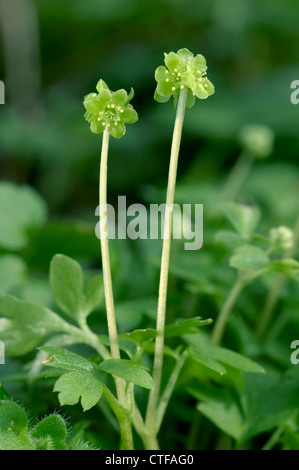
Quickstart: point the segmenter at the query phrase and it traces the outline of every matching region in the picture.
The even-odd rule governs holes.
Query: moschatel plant
[[[27,353],[38,347],[39,351],[31,366],[29,374],[31,379],[48,376],[57,379],[54,387],[61,405],[74,405],[80,402],[84,411],[92,408],[103,401],[102,395],[114,413],[119,425],[122,449],[134,449],[134,430],[140,437],[146,449],[159,449],[158,434],[179,376],[187,359],[221,376],[231,369],[258,373],[263,372],[262,367],[242,355],[218,346],[222,336],[229,311],[242,285],[263,272],[269,259],[255,247],[244,247],[250,253],[249,260],[242,246],[248,244],[258,218],[255,213],[245,214],[243,209],[233,207],[230,211],[230,218],[237,229],[242,225],[244,240],[240,235],[240,246],[232,258],[231,265],[242,271],[250,270],[234,288],[220,317],[220,327],[216,324],[211,344],[204,344],[200,341],[199,328],[210,324],[211,320],[192,317],[166,325],[166,310],[175,189],[179,154],[185,110],[195,104],[196,98],[205,99],[214,94],[214,87],[207,77],[207,67],[205,58],[199,54],[195,56],[187,49],[181,49],[176,53],[165,54],[165,64],[157,68],[155,75],[157,83],[154,99],[163,103],[173,97],[176,113],[171,148],[159,285],[156,327],[118,334],[113,294],[107,223],[107,167],[110,136],[120,139],[126,132],[126,124],[137,122],[138,116],[130,102],[135,94],[132,89],[129,95],[123,89],[112,92],[103,80],[98,81],[97,92],[88,94],[84,99],[85,117],[93,133],[103,135],[99,178],[100,232],[102,275],[85,280],[81,267],[75,260],[60,254],[53,257],[50,267],[50,284],[54,298],[59,309],[57,314],[51,309],[6,295],[0,297],[1,327],[1,339],[5,342],[7,354],[20,355]],[[40,422],[36,427],[28,429],[23,411],[14,403],[6,400],[0,409],[2,421],[11,423],[15,416],[22,415],[22,426],[17,426],[11,435],[18,433],[26,437],[24,448],[55,448],[56,436],[59,447],[68,448],[63,420],[56,415]],[[87,321],[88,317],[101,302],[104,295],[109,336],[99,335],[92,331]],[[86,344],[96,352],[95,356],[86,358],[65,348],[77,344]],[[165,353],[174,361],[162,390],[163,366]],[[277,246],[277,237],[285,236],[280,229],[278,234],[271,233],[271,243]],[[153,357],[152,376],[147,366],[152,353]],[[9,447],[9,428],[5,428],[6,447]],[[175,349],[172,342],[175,337],[182,338]],[[135,393],[134,386],[141,387],[145,393]],[[53,428],[59,429],[57,437]],[[17,445],[11,440],[11,448]]]

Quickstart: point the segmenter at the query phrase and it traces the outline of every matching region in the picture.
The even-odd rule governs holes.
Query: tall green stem
[[[103,134],[103,135],[100,170],[99,194],[100,210],[100,233],[103,275],[104,287],[107,318],[111,355],[113,359],[120,359],[120,355],[116,322],[113,295],[110,261],[108,237],[107,216],[107,167],[109,143],[109,133],[106,127]],[[116,386],[118,399],[122,406],[126,407],[126,401],[125,386],[123,380],[115,377]]]
[[[242,153],[230,173],[227,179],[222,192],[223,198],[229,200],[233,200],[237,196],[239,191],[247,177],[253,164],[254,160],[252,156],[246,153]]]
[[[261,338],[263,338],[272,319],[274,312],[276,306],[280,297],[281,292],[286,279],[286,275],[279,273],[277,276],[276,280],[266,299],[259,322],[258,322],[256,331],[258,336]],[[293,248],[284,256],[287,258],[291,258],[295,255],[299,242],[299,217],[298,217],[295,224],[294,229],[294,243]]]
[[[169,172],[164,226],[163,245],[161,263],[160,278],[156,327],[158,334],[155,344],[155,349],[153,373],[153,378],[154,386],[150,393],[146,416],[146,428],[154,433],[156,410],[160,391],[163,363],[164,333],[165,326],[166,308],[167,292],[169,265],[171,241],[174,199],[177,171],[179,153],[187,96],[187,89],[183,89],[180,93],[178,102],[172,142]]]
[[[211,339],[211,345],[218,346],[221,342],[225,329],[228,318],[229,315],[240,293],[244,286],[244,282],[241,281],[240,277],[238,277],[233,286],[225,302],[224,303],[219,315],[215,323]]]

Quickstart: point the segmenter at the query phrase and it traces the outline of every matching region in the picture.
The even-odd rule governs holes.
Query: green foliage
[[[0,406],[0,450],[80,450],[94,450],[88,443],[80,442],[68,442],[68,437],[69,431],[65,420],[60,414],[52,414],[44,418],[34,426],[30,425],[26,411],[22,406],[12,400],[2,399]]]
[[[59,332],[68,332],[68,324],[55,313],[45,307],[20,300],[12,296],[6,295],[0,296],[0,312],[3,317],[0,321],[1,338],[5,343],[7,354],[14,356],[25,354],[38,346],[45,337],[52,333]]]
[[[58,397],[61,405],[74,405],[78,403],[81,397],[81,404],[84,411],[88,410],[97,404],[102,394],[103,384],[92,363],[83,357],[62,348],[44,347],[39,349],[51,354],[50,358],[42,360],[44,365],[68,371],[62,375],[56,382],[53,390],[59,393]]]
[[[213,82],[219,91],[215,100],[201,100],[201,106],[193,106],[184,123],[176,201],[181,204],[204,203],[204,247],[196,253],[184,252],[180,241],[174,239],[171,254],[166,331],[180,319],[183,327],[174,326],[183,336],[168,336],[164,351],[162,394],[167,386],[179,354],[191,345],[199,350],[209,343],[211,333],[236,278],[246,283],[229,314],[222,342],[224,349],[230,349],[264,366],[266,374],[245,373],[206,354],[200,356],[202,361],[210,361],[211,368],[189,357],[180,373],[165,415],[165,423],[158,437],[162,449],[193,448],[298,449],[298,365],[290,366],[290,342],[299,337],[298,288],[298,248],[295,236],[291,253],[271,244],[270,231],[282,226],[294,229],[298,217],[298,107],[290,103],[290,85],[296,74],[296,49],[292,46],[298,38],[299,11],[295,2],[259,2],[259,9],[250,1],[189,0],[186,2],[142,2],[135,0],[33,1],[30,11],[39,18],[41,37],[34,31],[22,52],[22,42],[15,43],[4,35],[12,35],[20,19],[18,11],[6,11],[12,19],[7,33],[3,30],[4,40],[11,45],[3,56],[3,70],[10,70],[7,76],[10,97],[0,113],[1,171],[3,179],[30,184],[32,187],[4,182],[1,185],[0,292],[22,300],[9,302],[17,313],[14,317],[7,315],[7,301],[1,303],[0,340],[5,342],[5,365],[0,365],[0,381],[23,401],[35,420],[57,406],[56,394],[50,393],[57,379],[75,371],[52,367],[41,372],[41,362],[47,353],[40,351],[35,355],[35,346],[70,348],[98,366],[102,360],[100,345],[105,345],[109,358],[108,342],[101,276],[98,280],[99,242],[93,234],[99,154],[98,140],[89,140],[80,105],[81,93],[93,87],[96,68],[115,89],[133,84],[142,119],[138,126],[132,126],[121,153],[122,165],[112,142],[109,168],[109,198],[113,204],[119,194],[127,194],[129,201],[160,202],[165,198],[166,156],[173,111],[171,107],[158,107],[149,97],[154,93],[152,72],[159,63],[162,43],[166,51],[185,43],[194,52],[200,44],[213,69]],[[110,240],[121,358],[131,358],[151,368],[156,331],[157,285],[161,240]],[[104,399],[83,415],[80,405],[67,410],[79,431],[64,441],[68,449],[86,449],[89,440],[98,448],[115,449],[119,447],[119,426]],[[80,320],[76,308],[67,312],[58,303],[54,304],[47,277],[50,260],[58,252],[78,260],[84,268],[83,299]],[[223,218],[222,185],[240,150],[253,162],[228,219]],[[256,333],[270,295],[280,282],[282,286],[262,336]],[[148,390],[135,387],[136,401],[143,412]],[[202,415],[197,436],[190,432],[197,407]],[[215,321],[205,328],[199,328],[192,319],[198,315]],[[100,373],[107,386],[114,392],[112,374]],[[37,445],[30,432],[35,427],[27,426],[28,446]],[[41,58],[40,65],[31,69],[35,51]],[[29,68],[24,75],[18,56],[21,54]],[[193,105],[196,96],[188,89],[188,107]],[[45,311],[46,308],[57,315],[52,323]],[[45,435],[45,445],[51,446],[52,432]],[[6,9],[13,8],[12,2],[4,2],[4,19]],[[57,332],[46,326],[59,321]],[[62,303],[68,300],[70,292],[62,292]],[[46,200],[49,207],[50,221],[46,222]],[[2,402],[10,397],[0,388]],[[261,269],[261,259],[268,257],[268,263]],[[66,38],[57,48],[56,38]],[[23,24],[30,15],[22,15]]]
[[[233,351],[220,347],[215,347],[207,345],[191,347],[188,351],[192,359],[217,372],[221,375],[225,374],[227,371],[225,367],[227,365],[234,368],[241,370],[245,372],[258,373],[264,372],[264,369],[262,367],[251,360]]]
[[[225,214],[235,229],[243,240],[248,241],[250,240],[260,220],[261,216],[259,208],[256,206],[250,206],[233,202],[228,202],[225,207]]]
[[[268,257],[266,253],[260,248],[256,246],[246,245],[244,246],[238,247],[235,251],[233,255],[230,259],[230,266],[231,266],[239,270],[257,270],[265,268],[270,262]]]
[[[152,389],[153,383],[152,378],[146,370],[146,368],[135,362],[122,359],[116,360],[111,359],[102,362],[98,367],[98,371],[102,371],[124,379],[127,381],[148,389]]]
[[[42,226],[45,222],[47,215],[47,209],[44,202],[38,194],[32,188],[24,186],[17,186],[11,183],[5,182],[1,182],[0,187],[0,224],[1,228],[0,239],[0,247],[9,250],[21,250],[27,245],[31,232]]]

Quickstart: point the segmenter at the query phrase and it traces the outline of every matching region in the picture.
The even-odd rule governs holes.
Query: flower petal
[[[195,96],[190,89],[188,89],[188,93],[187,97],[186,106],[188,109],[192,107],[194,105],[196,98]]]
[[[210,94],[206,91],[202,85],[196,84],[193,90],[193,93],[200,99],[206,99],[209,95]]]
[[[156,69],[155,74],[155,79],[158,83],[161,80],[166,78],[168,72],[165,66],[160,66]]]
[[[103,89],[99,94],[97,100],[100,105],[101,110],[107,103],[109,103],[112,99],[112,95],[109,89]]]
[[[202,72],[206,71],[207,69],[206,64],[206,60],[204,56],[200,54],[197,54],[193,60],[192,59],[192,64],[194,67]]]
[[[84,103],[83,103],[86,109],[89,113],[95,114],[99,113],[100,109],[100,107],[99,102],[95,99],[94,94],[90,94],[84,99]],[[96,96],[98,96],[97,94]]]
[[[105,89],[109,90],[109,88],[105,82],[101,79],[101,81],[100,79],[96,86],[96,88],[99,94],[103,89]]]
[[[99,124],[101,123],[99,123],[95,120],[93,120],[90,127],[92,132],[96,134],[98,134],[102,132],[103,132],[104,128],[105,127]]]
[[[205,79],[204,86],[205,89],[209,94],[210,95],[214,94],[215,90],[215,89],[214,85],[210,82],[211,81],[207,79],[206,81]]]
[[[137,121],[138,119],[138,115],[136,111],[132,107],[126,106],[120,116],[123,122],[128,123],[133,123]]]
[[[188,49],[184,48],[181,48],[177,53],[178,56],[180,61],[181,65],[186,66],[188,62],[193,61],[191,60],[195,57],[194,56]]]
[[[114,137],[119,139],[120,138],[124,135],[126,131],[125,126],[122,122],[118,122],[118,124],[116,125],[111,124],[111,125],[109,128],[109,133]]]
[[[168,54],[165,53],[165,63],[168,68],[168,69],[172,69],[180,65],[181,63],[180,57],[175,53],[173,52],[171,52]]]
[[[158,82],[157,89],[158,94],[162,96],[170,96],[172,95],[174,90],[171,89],[174,87],[174,82],[170,80],[171,81],[166,82],[166,80],[162,80]]]
[[[170,98],[170,96],[167,97],[159,95],[158,91],[157,93],[157,87],[154,94],[154,99],[158,102],[163,103],[168,102]]]
[[[112,99],[113,103],[119,106],[123,106],[127,103],[128,97],[127,93],[124,89],[120,89],[113,93],[112,94]]]

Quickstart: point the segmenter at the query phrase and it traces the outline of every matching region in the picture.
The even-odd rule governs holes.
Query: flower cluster
[[[96,87],[98,93],[91,93],[84,97],[84,105],[86,109],[85,118],[90,124],[91,130],[94,133],[98,134],[104,131],[106,128],[113,137],[119,138],[123,136],[126,131],[125,124],[133,123],[137,121],[138,117],[137,113],[129,102],[135,96],[132,88],[129,96],[123,88],[115,92],[111,92],[106,84],[103,80],[100,80]]]
[[[278,226],[280,227],[272,228],[269,233],[270,243],[273,247],[281,251],[287,251],[292,249],[294,245],[294,234],[292,230],[287,227],[283,226]]]
[[[176,106],[180,91],[186,88],[188,91],[186,107],[190,108],[194,104],[196,97],[200,99],[205,99],[214,93],[214,85],[208,80],[206,72],[207,69],[205,57],[199,54],[195,56],[187,49],[185,48],[180,50],[176,53],[172,52],[165,54],[165,66],[160,66],[156,69],[155,76],[157,83],[155,94],[155,99],[160,102],[167,102],[172,95]]]

